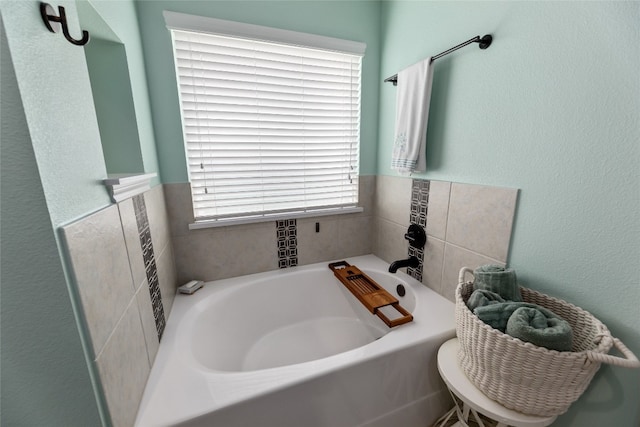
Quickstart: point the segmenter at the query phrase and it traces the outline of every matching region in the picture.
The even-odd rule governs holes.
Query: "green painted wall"
[[[128,64],[125,47],[122,43],[98,38],[94,36],[84,49],[90,78],[95,108],[99,126],[102,147],[107,171],[109,174],[120,173],[145,173],[138,130],[138,123],[133,103]]]
[[[141,30],[158,153],[163,182],[188,182],[175,73],[170,35],[165,25],[162,11],[167,10],[273,27],[359,41],[368,44],[363,64],[363,78],[361,128],[361,175],[375,175],[376,162],[379,66],[379,41],[380,3],[370,1],[345,1],[335,2],[313,1],[162,1],[144,0],[136,3]]]
[[[40,18],[39,3],[35,1],[2,1],[2,9],[9,48],[15,69],[17,80],[48,207],[54,227],[108,204],[110,199],[101,181],[106,175],[97,123],[83,48],[73,45],[65,40],[61,33],[55,34],[48,32]],[[67,9],[71,34],[79,36],[80,32],[74,2],[68,1],[58,3]]]
[[[418,176],[425,178],[521,188],[510,258],[523,283],[586,308],[606,324],[636,355],[640,355],[640,330],[638,326],[640,247],[640,122],[640,81],[639,77],[640,2],[494,2],[395,1],[382,3],[381,78],[477,35],[494,34],[494,44],[485,52],[472,45],[436,61],[427,142],[427,172]],[[554,426],[608,426],[637,427],[640,423],[640,371],[604,366],[587,391]],[[394,128],[395,87],[381,83],[378,170],[379,175],[393,175],[389,167]]]
[[[24,21],[31,11],[21,5],[3,3],[0,54],[1,73],[0,120],[1,125],[0,144],[0,235],[0,272],[1,294],[0,304],[1,340],[0,355],[2,371],[0,398],[0,424],[8,426],[98,426],[101,421],[71,301],[44,192],[33,146],[38,129],[31,130],[18,83],[5,31],[8,21],[15,21],[10,33],[14,36],[18,24],[28,28]],[[50,68],[40,68],[41,78],[54,85],[54,80],[49,81],[49,74],[63,79],[62,86],[69,86],[70,82]],[[59,52],[54,42],[40,40],[44,47]],[[60,189],[59,194],[62,198],[68,189]],[[62,119],[58,114],[53,119]]]
[[[128,69],[128,80],[120,82],[120,84],[129,86],[128,92],[135,111],[135,118],[134,122],[137,126],[137,135],[139,140],[137,148],[142,157],[144,172],[158,172],[158,159],[149,96],[142,44],[134,0],[115,1],[107,0],[79,0],[79,9],[85,10],[83,3],[87,3],[99,16],[108,27],[109,31],[117,36],[118,40],[122,43]],[[159,176],[152,181],[152,185],[158,184],[160,180]],[[85,13],[81,15],[81,22],[84,22]],[[103,36],[108,40],[114,40],[107,36]]]
[[[32,426],[95,426],[109,423],[91,360],[93,356],[86,340],[73,283],[66,272],[65,254],[57,235],[58,227],[103,208],[111,203],[102,181],[107,176],[84,49],[67,42],[61,33],[53,34],[47,31],[40,16],[38,0],[1,0],[0,5],[3,24],[1,53],[2,101],[1,229],[2,258],[1,277],[2,353],[2,425]],[[86,1],[61,0],[51,5],[65,7],[71,35],[79,38],[81,29],[87,29],[92,35],[110,39],[114,37],[125,44],[130,77],[117,83],[130,85],[142,157],[145,172],[157,172],[157,161],[137,19],[133,0],[111,2],[95,0],[95,8],[102,13],[93,21],[79,23],[77,9],[89,5]]]

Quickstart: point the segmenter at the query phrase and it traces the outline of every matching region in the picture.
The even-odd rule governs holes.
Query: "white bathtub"
[[[393,294],[414,317],[412,322],[390,329],[361,305],[337,279],[324,263],[211,282],[191,296],[177,295],[151,372],[137,417],[136,426],[307,427],[398,426],[428,426],[447,409],[449,398],[437,372],[436,359],[437,350],[442,343],[455,335],[454,305],[404,273],[391,274],[386,271],[389,265],[372,255],[346,259],[349,263],[358,267]],[[404,284],[407,292],[404,297],[397,296],[396,285]]]

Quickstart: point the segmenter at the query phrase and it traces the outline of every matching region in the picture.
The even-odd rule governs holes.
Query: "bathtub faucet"
[[[391,273],[396,273],[399,268],[409,267],[414,268],[418,267],[419,263],[419,262],[418,258],[414,256],[411,256],[407,259],[394,261],[390,266],[388,271]]]

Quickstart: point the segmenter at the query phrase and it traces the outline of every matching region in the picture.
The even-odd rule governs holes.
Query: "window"
[[[182,115],[182,121],[196,222],[215,221],[218,225],[276,218],[280,215],[291,217],[357,211],[358,186],[361,63],[365,45],[360,43],[218,20],[164,12],[172,37]]]

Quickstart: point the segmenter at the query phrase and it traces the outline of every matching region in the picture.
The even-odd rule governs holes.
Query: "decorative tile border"
[[[412,181],[411,203],[410,210],[410,223],[417,224],[426,229],[427,225],[427,218],[429,194],[430,181],[426,180],[414,179]],[[417,257],[420,262],[417,268],[407,268],[407,273],[417,280],[422,281],[423,276],[424,248],[419,249],[409,246],[408,251],[408,255]]]
[[[410,214],[410,222],[415,223],[426,229],[430,181],[426,180],[412,179],[412,186],[411,203]]]
[[[156,264],[146,207],[143,195],[137,195],[132,198],[143,256],[146,275],[149,287],[154,317],[159,341],[160,340],[166,324],[159,283]]]
[[[291,219],[287,220],[276,220],[277,236],[278,264],[278,268],[284,268],[296,266],[298,264],[297,247],[297,223],[295,219]]]

